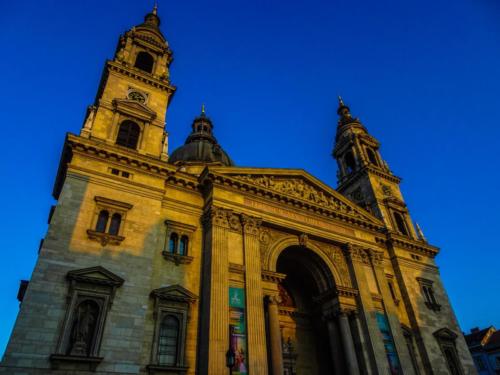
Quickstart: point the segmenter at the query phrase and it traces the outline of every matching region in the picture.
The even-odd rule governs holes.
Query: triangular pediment
[[[451,329],[445,327],[438,330],[433,334],[435,337],[441,340],[453,341],[459,336],[454,332],[450,330]]]
[[[367,211],[358,206],[338,192],[303,170],[252,168],[209,168],[210,172],[223,175],[246,184],[257,186],[270,191],[315,205],[328,210],[335,211],[347,216],[366,221],[379,226],[384,226],[383,222]]]
[[[146,105],[135,100],[127,99],[115,99],[113,102],[117,110],[124,113],[140,118],[148,120],[152,120],[156,117],[156,113],[147,106]]]
[[[119,286],[123,284],[124,280],[120,277],[108,270],[101,266],[93,267],[70,271],[68,272],[67,277],[68,279],[98,284],[113,285]]]
[[[184,302],[194,302],[198,297],[194,294],[185,288],[177,284],[173,285],[156,289],[151,292],[151,295],[157,298],[165,300],[177,301]]]

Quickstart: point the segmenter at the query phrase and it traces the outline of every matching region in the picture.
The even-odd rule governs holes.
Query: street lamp
[[[231,346],[228,351],[226,353],[226,366],[227,368],[228,366],[230,375],[232,375],[232,371],[235,364],[235,353]]]

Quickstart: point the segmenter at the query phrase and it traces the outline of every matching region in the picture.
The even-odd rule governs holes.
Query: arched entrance
[[[326,305],[323,296],[327,295],[331,296],[326,303],[331,304],[335,294],[335,282],[331,271],[322,259],[314,252],[302,246],[295,245],[288,247],[280,253],[276,265],[276,271],[287,276],[278,286],[280,293],[279,316],[283,345],[283,360],[284,374],[316,375],[333,373],[334,366],[331,354],[330,340],[327,325],[323,317]]]

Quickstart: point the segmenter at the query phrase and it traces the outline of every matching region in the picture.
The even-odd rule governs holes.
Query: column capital
[[[281,297],[277,294],[270,294],[266,295],[266,300],[267,300],[269,304],[274,305],[279,305],[281,302]]]
[[[205,226],[217,226],[229,229],[230,228],[229,221],[230,216],[232,213],[232,211],[227,209],[222,208],[213,206],[210,206],[204,213],[202,217],[202,221]]]
[[[241,221],[243,229],[244,234],[249,235],[253,235],[258,236],[260,232],[262,221],[260,218],[248,215],[242,213],[241,216]]]
[[[343,247],[343,251],[346,257],[352,261],[353,262],[368,264],[370,263],[370,259],[369,252],[361,247],[350,243],[346,243]]]

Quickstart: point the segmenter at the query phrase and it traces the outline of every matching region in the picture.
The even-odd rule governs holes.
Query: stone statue
[[[98,314],[98,308],[94,301],[83,301],[77,308],[70,339],[70,355],[79,356],[89,356],[95,331]]]

